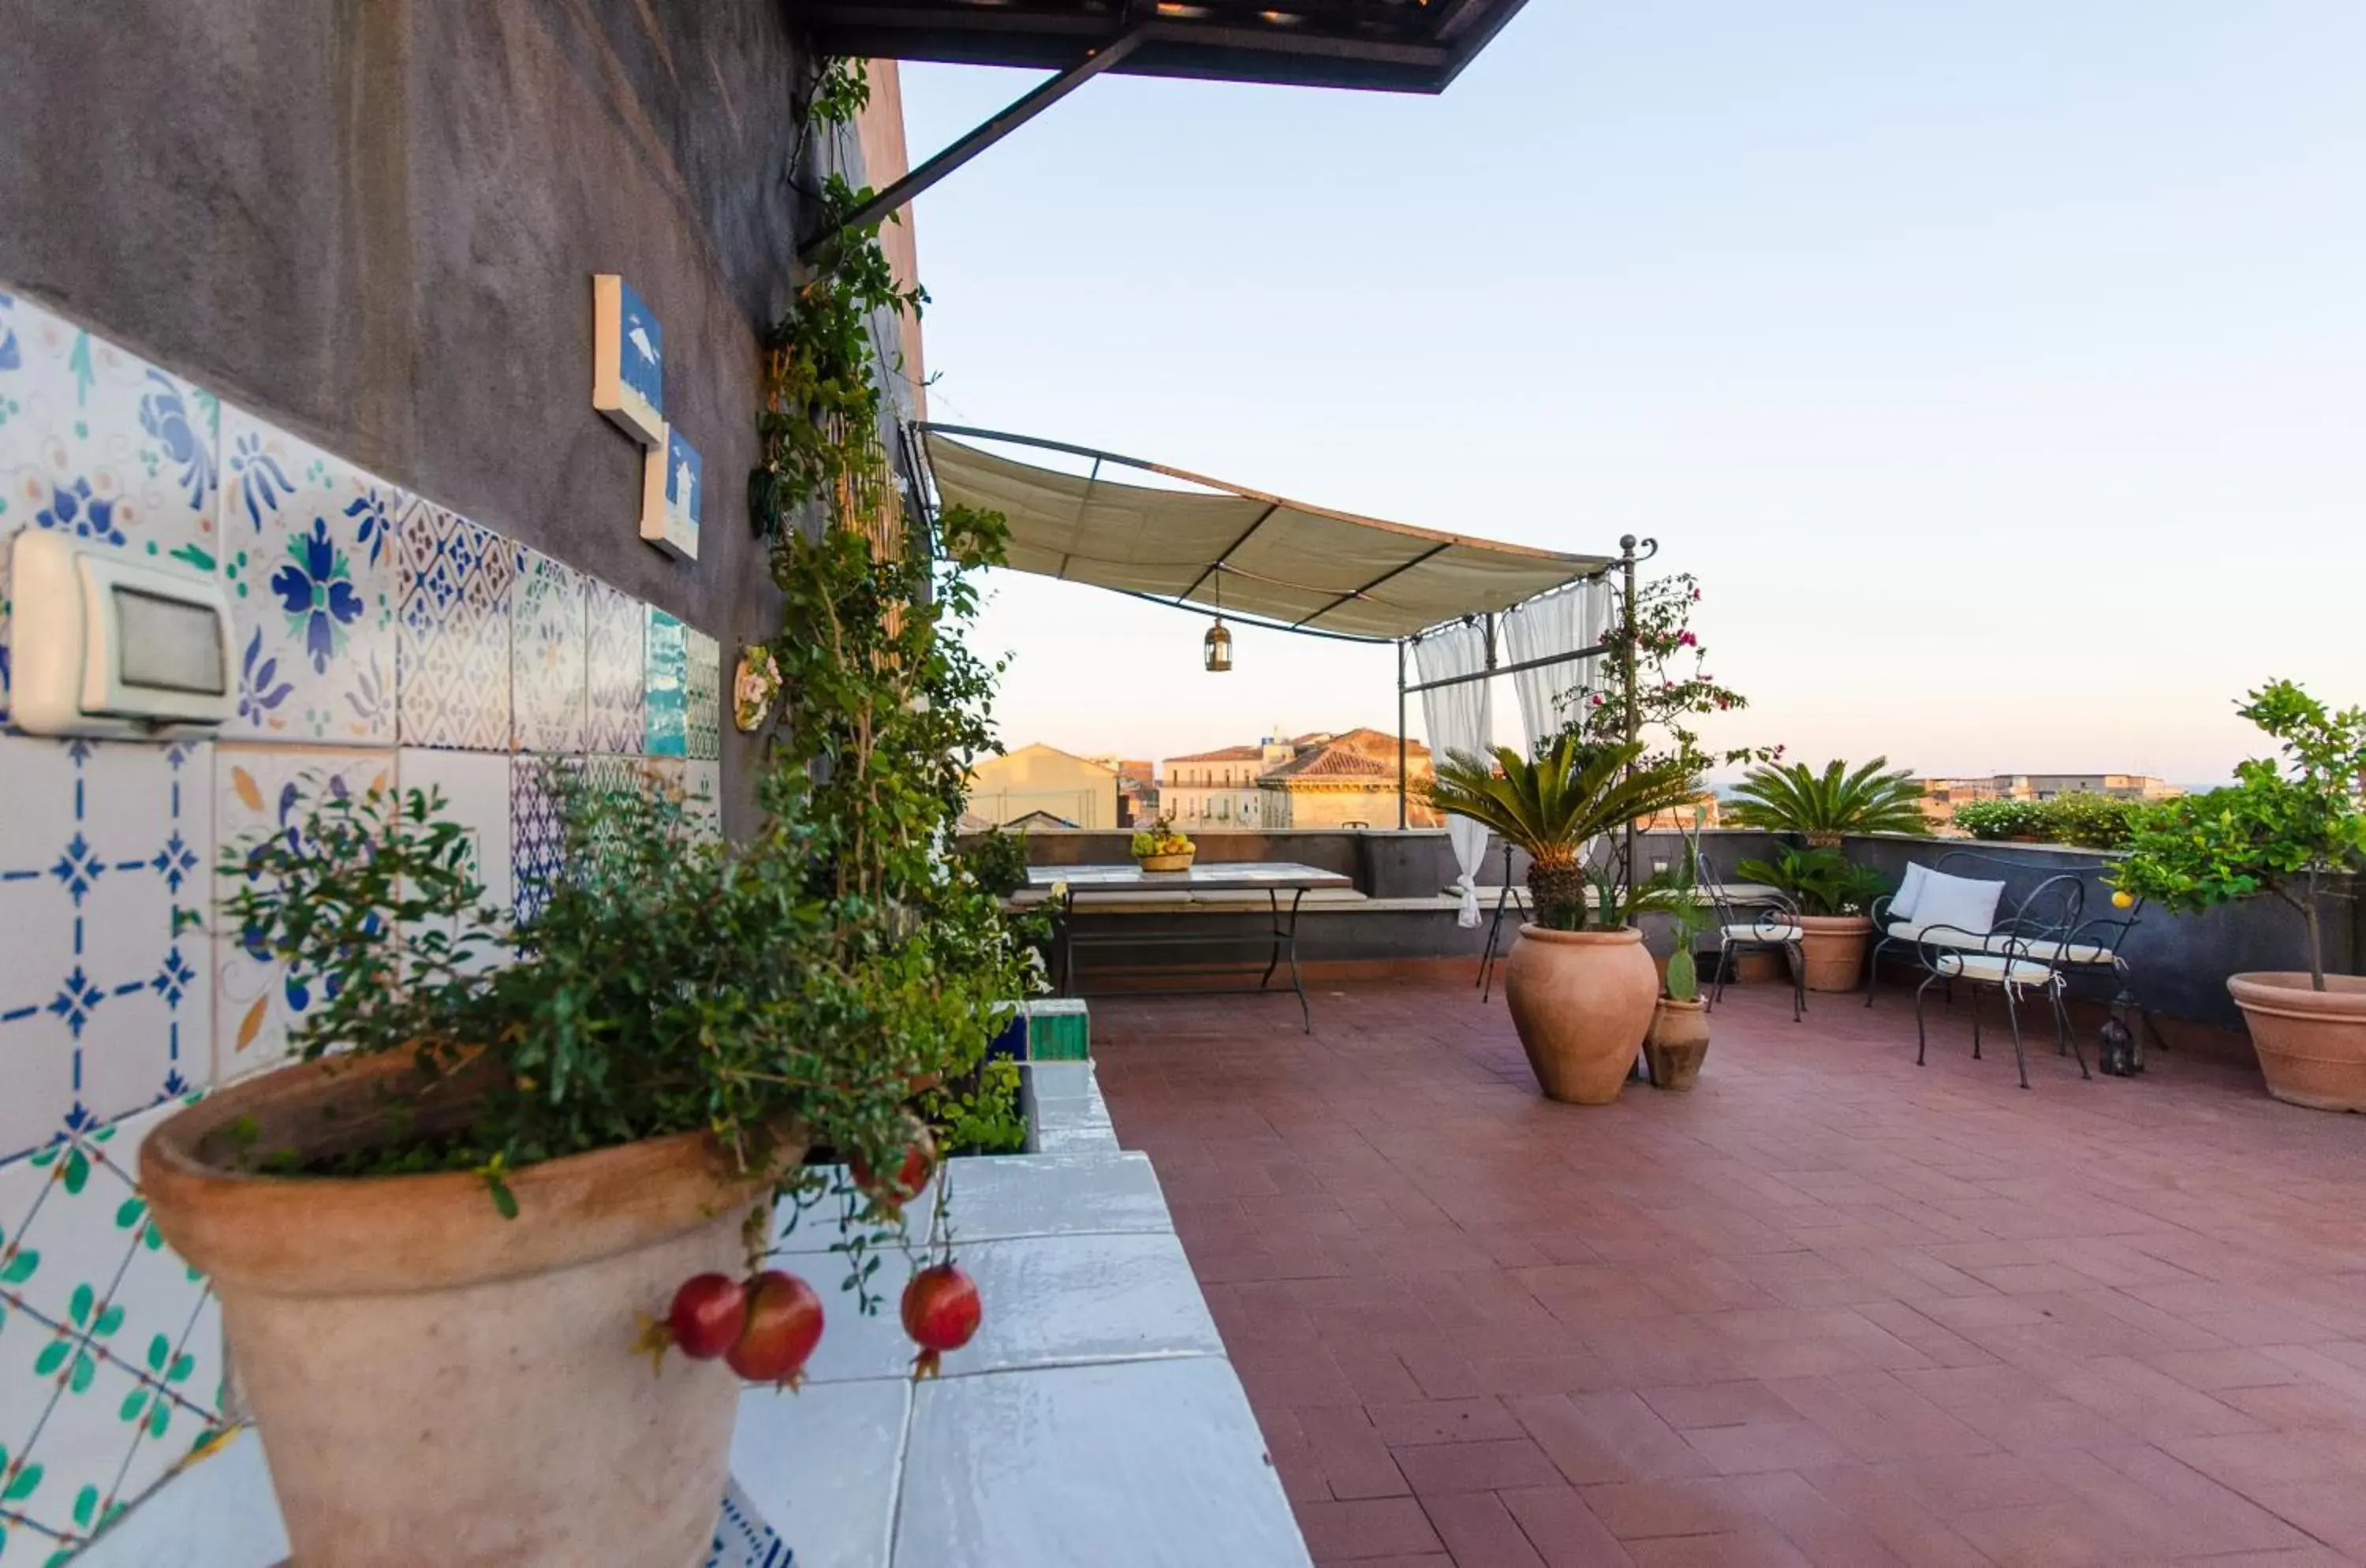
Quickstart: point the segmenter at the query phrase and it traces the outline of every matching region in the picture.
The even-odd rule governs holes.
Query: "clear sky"
[[[2006,0],[1974,6],[1535,0],[1440,99],[1102,77],[922,197],[916,215],[935,417],[1092,445],[1352,510],[1456,531],[1608,554],[1627,531],[1661,539],[1661,567],[1699,573],[1711,671],[1753,699],[1712,739],[1786,743],[1795,760],[1884,753],[1921,773],[2126,770],[2208,783],[2252,748],[2230,700],[2270,674],[2299,678],[2330,699],[2366,701],[2366,4],[2347,0]],[[1393,723],[1391,654],[1245,630],[1229,677],[1199,671],[1200,620],[1084,588],[1005,575],[982,630],[1016,658],[999,703],[1006,740],[1156,757],[1290,730]],[[905,85],[916,160],[1022,92],[1024,73],[910,65]]]

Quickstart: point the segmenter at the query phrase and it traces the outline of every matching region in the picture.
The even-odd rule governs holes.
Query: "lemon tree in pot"
[[[1752,769],[1736,787],[1727,816],[1733,825],[1797,834],[1812,852],[1829,852],[1830,860],[1804,859],[1794,863],[1803,881],[1797,886],[1738,866],[1737,874],[1774,884],[1800,905],[1801,949],[1808,990],[1853,991],[1861,980],[1872,924],[1865,911],[1872,895],[1852,891],[1838,848],[1844,835],[1882,832],[1924,835],[1930,830],[1921,806],[1921,791],[1905,770],[1890,770],[1884,756],[1852,769],[1837,759],[1819,772],[1803,764],[1764,764]],[[1767,863],[1754,863],[1763,874]]]
[[[2135,818],[2127,852],[2113,873],[2118,891],[2189,913],[2261,896],[2278,899],[2297,917],[2305,942],[2305,970],[2238,973],[2228,977],[2228,989],[2246,1018],[2269,1089],[2279,1099],[2320,1109],[2366,1110],[2366,978],[2327,972],[2322,902],[2349,896],[2366,857],[2366,708],[2332,709],[2292,682],[2278,680],[2251,692],[2237,711],[2278,744],[2282,760],[2253,759],[2239,765],[2235,785],[2160,802]]]
[[[975,605],[957,575],[921,600],[918,565],[875,560],[858,534],[785,542],[775,566],[794,624],[836,626],[839,640],[783,639],[789,709],[744,843],[704,842],[659,791],[593,785],[563,765],[548,775],[565,826],[565,871],[535,888],[543,908],[514,928],[482,902],[466,833],[421,795],[319,795],[293,831],[235,852],[230,929],[307,976],[320,999],[296,1040],[304,1062],[229,1086],[164,1122],[142,1149],[142,1180],[163,1234],[212,1280],[299,1562],[456,1568],[689,1568],[710,1542],[742,1380],[792,1382],[830,1314],[879,1308],[874,1271],[933,1156],[907,1106],[915,1085],[963,1071],[982,1055],[995,1007],[1022,984],[996,897],[941,847],[982,733],[989,673],[938,626]],[[849,1294],[825,1309],[820,1290],[766,1265],[776,1209],[839,1225]],[[903,1315],[926,1359],[975,1327],[975,1291],[939,1257],[908,1286]],[[825,1144],[877,1180],[799,1163],[808,1142]],[[982,559],[992,532],[950,536],[955,559]]]
[[[1522,927],[1506,964],[1507,1008],[1539,1083],[1549,1097],[1586,1105],[1616,1100],[1650,1028],[1659,988],[1657,972],[1632,919],[1664,900],[1667,890],[1654,884],[1637,887],[1612,872],[1590,877],[1581,857],[1584,845],[1637,819],[1691,804],[1697,794],[1697,777],[1681,759],[1643,761],[1641,744],[1588,746],[1566,732],[1546,742],[1533,758],[1499,747],[1490,756],[1450,751],[1424,790],[1433,807],[1482,823],[1531,856],[1527,882],[1533,918]]]

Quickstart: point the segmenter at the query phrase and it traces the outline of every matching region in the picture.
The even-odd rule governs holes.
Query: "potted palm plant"
[[[868,1312],[873,1247],[902,1233],[901,1205],[926,1178],[933,1152],[906,1104],[918,1086],[975,1064],[1003,998],[1022,993],[1016,951],[995,896],[941,848],[982,738],[989,671],[937,626],[975,604],[957,570],[923,600],[930,554],[875,559],[860,533],[788,539],[774,554],[792,626],[832,624],[839,637],[781,639],[789,710],[760,787],[760,826],[737,845],[708,840],[653,783],[595,785],[562,762],[545,775],[565,826],[564,874],[530,879],[541,909],[522,922],[486,904],[468,832],[422,795],[318,794],[288,830],[231,853],[229,931],[308,978],[319,1001],[294,1038],[302,1061],[231,1085],[166,1119],[141,1148],[141,1184],[163,1235],[212,1282],[298,1562],[478,1568],[689,1568],[711,1543],[742,1380],[793,1382],[824,1326],[819,1293],[769,1263],[776,1204],[798,1213],[835,1199],[855,1305]],[[912,1277],[902,1316],[926,1358],[960,1343],[977,1324],[975,1288],[942,1257]],[[996,536],[946,529],[947,556],[979,565]],[[802,1165],[807,1144],[827,1144],[847,1166]]]
[[[2226,980],[2231,996],[2243,1012],[2270,1093],[2282,1100],[2320,1109],[2366,1111],[2366,977],[2327,973],[2321,903],[2329,897],[2354,897],[2355,877],[2366,867],[2366,707],[2335,712],[2292,682],[2277,681],[2250,693],[2237,711],[2279,744],[2284,761],[2255,758],[2238,766],[2236,785],[2160,802],[2134,819],[2127,854],[2113,871],[2120,902],[2141,896],[2186,913],[2259,897],[2275,897],[2300,918],[2306,946],[2305,970],[2237,973]]]
[[[1751,860],[1738,863],[1735,874],[1744,880],[1772,885],[1791,903],[1801,934],[1799,955],[1806,989],[1829,992],[1853,991],[1862,983],[1872,923],[1865,912],[1888,885],[1879,874],[1850,863],[1837,848],[1805,850],[1780,845],[1771,861]]]
[[[1798,900],[1807,987],[1821,991],[1853,991],[1860,982],[1872,922],[1864,911],[1869,901],[1838,882],[1839,846],[1844,835],[1881,832],[1927,835],[1930,827],[1920,805],[1922,792],[1905,770],[1889,770],[1884,756],[1853,769],[1836,759],[1820,772],[1799,763],[1754,767],[1735,788],[1728,817],[1736,825],[1799,835],[1810,851],[1831,850],[1832,862],[1802,861],[1796,863],[1808,884],[1797,891],[1770,874],[1752,877],[1774,884]]]
[[[1583,846],[1638,819],[1690,804],[1697,794],[1697,778],[1681,760],[1644,762],[1639,743],[1590,747],[1566,733],[1546,742],[1533,759],[1499,746],[1490,756],[1449,751],[1423,790],[1432,807],[1482,823],[1531,856],[1527,883],[1534,919],[1523,925],[1506,964],[1506,1006],[1537,1077],[1548,1097],[1582,1104],[1606,1104],[1617,1098],[1650,1028],[1659,988],[1657,974],[1632,919],[1665,902],[1666,891],[1610,872],[1590,876],[1581,858]]]

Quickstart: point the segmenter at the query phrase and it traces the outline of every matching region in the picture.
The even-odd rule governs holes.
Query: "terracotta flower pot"
[[[1824,917],[1801,915],[1795,919],[1802,933],[1800,947],[1804,986],[1808,990],[1822,992],[1852,992],[1862,986],[1872,927],[1871,919],[1864,915]]]
[[[1507,961],[1504,986],[1507,1007],[1538,1082],[1549,1098],[1581,1104],[1606,1104],[1616,1100],[1650,1028],[1657,989],[1655,970],[1639,930],[1567,932],[1524,923]]]
[[[159,1229],[190,1264],[212,1276],[233,1361],[256,1420],[297,1564],[324,1568],[689,1568],[705,1558],[726,1481],[739,1383],[723,1364],[668,1356],[660,1374],[634,1348],[637,1312],[661,1315],[679,1282],[695,1273],[744,1268],[742,1227],[760,1192],[702,1133],[658,1139],[525,1167],[508,1178],[519,1216],[501,1219],[481,1178],[467,1172],[360,1179],[254,1176],[235,1169],[236,1148],[317,1155],[370,1144],[366,1110],[388,1086],[418,1081],[405,1057],[383,1056],[290,1066],[223,1089],[164,1122],[142,1146],[141,1178]],[[422,1111],[420,1125],[456,1124],[466,1111],[466,1089],[456,1089],[450,1111]]]
[[[2366,1111],[2366,976],[2327,976],[2327,991],[2316,992],[2306,972],[2250,972],[2230,976],[2226,983],[2232,998],[2244,1013],[2270,1093],[2282,1100],[2315,1109]]]
[[[1699,999],[1681,1000],[1662,997],[1657,1000],[1644,1047],[1653,1087],[1676,1092],[1689,1091],[1696,1084],[1709,1043],[1709,1022]]]

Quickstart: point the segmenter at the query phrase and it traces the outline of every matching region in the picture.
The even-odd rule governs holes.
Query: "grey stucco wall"
[[[778,606],[746,518],[745,477],[755,457],[759,328],[787,303],[796,198],[789,181],[795,55],[780,0],[715,0],[651,6],[630,0],[508,0],[492,5],[294,0],[118,0],[118,4],[0,6],[0,278],[56,303],[102,332],[373,470],[682,616],[731,647],[778,627]],[[639,451],[591,407],[590,274],[623,272],[665,325],[668,414],[703,455],[707,482],[700,560],[678,566],[638,539]],[[749,811],[748,742],[724,726],[727,818],[743,823]]]

